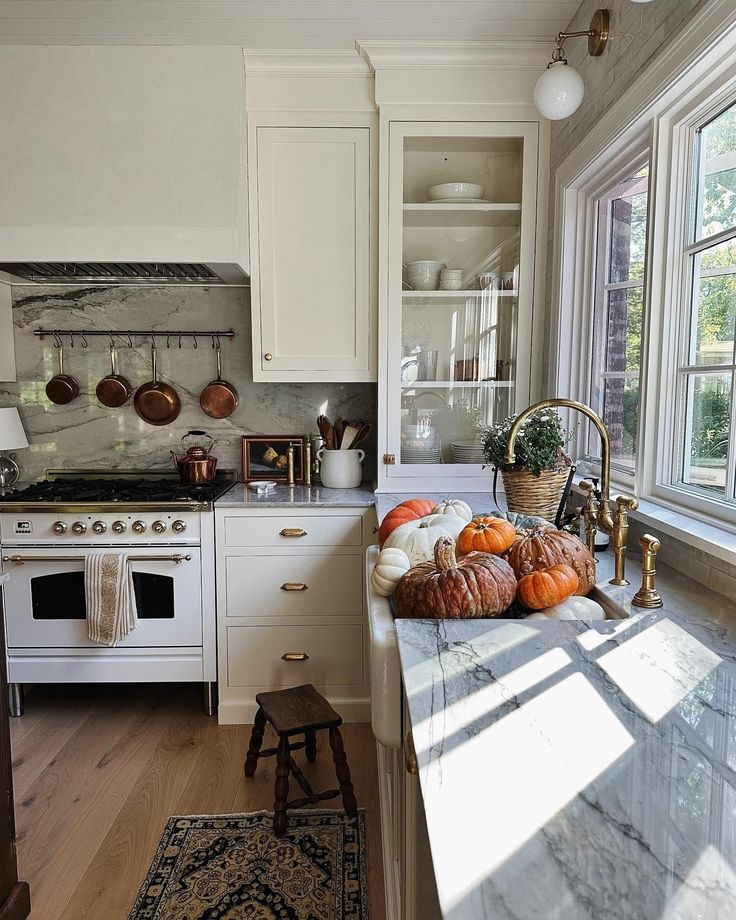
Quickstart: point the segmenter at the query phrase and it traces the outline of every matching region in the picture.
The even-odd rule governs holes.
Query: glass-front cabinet
[[[534,123],[390,122],[386,269],[382,293],[386,303],[382,331],[383,430],[379,460],[379,490],[389,491],[403,487],[472,489],[489,487],[489,471],[482,471],[481,429],[530,404],[537,211],[538,124]]]

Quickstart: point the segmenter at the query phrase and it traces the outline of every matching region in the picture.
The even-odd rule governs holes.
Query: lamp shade
[[[570,65],[563,61],[554,61],[540,76],[536,84],[534,92],[534,103],[539,112],[550,120],[558,120],[567,118],[577,110],[583,100],[584,92],[584,82],[578,71]]]
[[[25,433],[17,408],[11,407],[9,408],[0,408],[0,450],[10,450],[14,449],[25,448],[29,446]]]

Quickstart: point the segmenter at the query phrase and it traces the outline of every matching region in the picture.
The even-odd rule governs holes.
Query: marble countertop
[[[254,506],[273,508],[288,506],[293,507],[369,507],[375,504],[374,490],[367,484],[354,489],[334,489],[317,486],[296,485],[292,487],[279,484],[272,492],[262,495],[250,490],[242,483],[238,483],[215,502],[215,509]]]
[[[602,622],[493,620],[475,621],[397,620],[397,633],[439,897],[445,919],[456,920],[725,920],[736,916],[736,605],[663,565],[658,567],[657,583],[666,604],[662,610],[643,612],[629,605],[636,587],[616,588],[603,583],[612,573],[612,560],[604,554],[598,567],[602,589],[632,614],[627,620]],[[632,582],[639,579],[630,562]]]

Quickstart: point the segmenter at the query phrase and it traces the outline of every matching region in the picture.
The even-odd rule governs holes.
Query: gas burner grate
[[[18,491],[2,496],[2,501],[21,502],[93,503],[106,502],[132,503],[189,501],[212,502],[230,488],[234,480],[223,474],[217,476],[213,482],[200,485],[185,484],[168,478],[154,479],[94,479],[82,478],[58,479],[36,482]]]

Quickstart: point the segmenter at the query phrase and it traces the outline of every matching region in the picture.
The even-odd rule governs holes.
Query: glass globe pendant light
[[[558,33],[551,61],[537,81],[534,91],[534,102],[537,109],[543,116],[551,120],[559,120],[569,117],[579,108],[584,96],[584,82],[578,71],[568,63],[564,55],[564,44],[567,38],[584,36],[588,38],[588,53],[592,56],[601,56],[609,38],[610,16],[607,9],[598,9],[592,18],[589,30],[568,33],[562,32]]]

